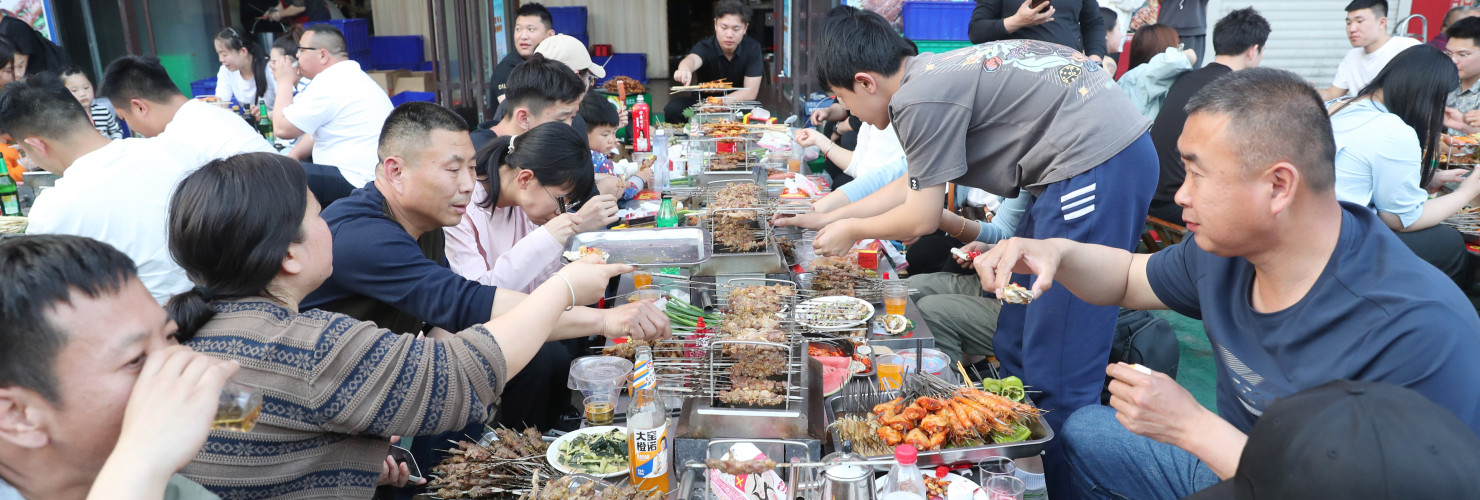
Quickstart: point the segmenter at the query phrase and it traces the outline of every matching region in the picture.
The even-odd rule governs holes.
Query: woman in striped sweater
[[[595,256],[570,264],[522,300],[514,310],[463,331],[448,341],[402,335],[337,313],[298,309],[299,300],[317,287],[332,273],[332,237],[297,161],[271,153],[248,153],[210,162],[182,181],[170,203],[170,252],[198,286],[168,302],[167,309],[178,324],[180,340],[197,351],[240,362],[241,368],[233,380],[257,389],[264,395],[262,415],[251,432],[213,431],[199,455],[181,472],[223,498],[370,498],[381,477],[391,435],[428,435],[461,429],[492,414],[506,380],[525,366],[545,341],[588,334],[554,327],[567,306],[596,302],[610,278],[633,269],[625,265],[604,265]]]

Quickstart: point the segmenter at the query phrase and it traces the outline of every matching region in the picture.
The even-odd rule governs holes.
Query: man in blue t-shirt
[[[1013,239],[975,260],[976,270],[1001,293],[1014,271],[1037,274],[1032,290],[1041,294],[1056,280],[1085,302],[1137,309],[1171,309],[1204,321],[1218,367],[1217,415],[1203,407],[1171,378],[1136,365],[1109,365],[1111,408],[1092,405],[1074,413],[1060,431],[1078,490],[1088,497],[1181,498],[1233,475],[1253,424],[1274,400],[1334,379],[1381,381],[1412,388],[1450,411],[1480,433],[1480,319],[1452,281],[1413,254],[1365,207],[1337,202],[1334,191],[1334,138],[1319,96],[1301,78],[1280,69],[1249,69],[1216,80],[1192,98],[1178,147],[1188,176],[1175,198],[1194,237],[1155,255],[1135,255],[1122,250],[1064,240]]]

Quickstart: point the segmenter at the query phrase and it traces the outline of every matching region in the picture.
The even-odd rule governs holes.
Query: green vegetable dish
[[[608,432],[580,435],[562,444],[558,455],[560,463],[574,472],[600,475],[619,472],[629,468],[627,435],[624,430],[615,429]]]

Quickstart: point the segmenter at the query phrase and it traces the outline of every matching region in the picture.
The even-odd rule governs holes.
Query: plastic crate
[[[568,7],[547,7],[551,13],[553,22],[553,28],[557,33],[574,36],[588,34],[588,12],[585,6],[570,6]]]
[[[214,96],[217,84],[217,80],[215,76],[209,78],[196,81],[190,83],[191,98],[206,96]]]
[[[945,40],[941,41],[931,40],[915,41],[920,53],[942,53],[974,45],[968,40]]]
[[[348,59],[355,61],[360,65],[362,70],[367,70],[367,68],[372,68],[371,52],[368,50],[361,50],[359,51],[349,51]]]
[[[902,10],[903,36],[915,41],[926,40],[959,40],[968,39],[969,20],[976,3],[967,1],[906,1]]]
[[[436,71],[436,61],[425,61],[418,64],[414,69],[416,71]]]
[[[305,23],[305,27],[320,24],[328,24],[337,28],[343,33],[346,43],[346,51],[352,54],[358,52],[370,50],[370,39],[367,20],[363,19],[340,19]]]
[[[418,34],[408,36],[376,36],[370,38],[370,48],[371,66],[375,69],[416,69],[424,60],[424,38]]]
[[[422,92],[406,91],[398,93],[390,98],[391,103],[396,106],[409,102],[436,102],[436,94],[433,92]]]
[[[611,57],[601,57],[593,58],[593,62],[604,67],[606,74],[604,78],[598,80],[598,84],[604,83],[618,76],[626,76],[644,84],[650,83],[646,73],[647,69],[647,55],[643,53],[614,53]]]

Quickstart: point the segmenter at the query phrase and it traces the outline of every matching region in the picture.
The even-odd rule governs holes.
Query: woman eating
[[[593,256],[566,266],[522,300],[519,308],[442,341],[397,334],[343,315],[298,308],[300,299],[318,287],[332,272],[331,235],[297,161],[271,153],[249,153],[211,162],[183,179],[172,199],[169,225],[171,254],[198,286],[168,302],[167,309],[179,326],[178,338],[196,351],[239,362],[242,368],[233,379],[263,394],[262,414],[251,432],[213,431],[201,453],[181,472],[224,498],[369,498],[381,478],[391,435],[427,435],[461,429],[492,414],[505,382],[525,366],[544,342],[561,338],[550,333],[561,313],[570,306],[596,302],[611,277],[631,270],[631,266],[602,264]]]
[[[215,50],[221,65],[217,73],[215,96],[222,101],[234,101],[245,109],[249,109],[254,115],[259,112],[256,108],[259,101],[264,101],[270,110],[277,90],[272,71],[268,66],[268,58],[254,42],[245,39],[238,31],[231,27],[227,27],[219,32],[213,41]]]
[[[569,237],[577,233],[598,230],[617,220],[616,198],[610,195],[598,195],[585,202],[578,212],[570,212],[573,201],[588,194],[594,177],[586,136],[563,122],[546,122],[518,136],[500,136],[478,151],[475,164],[480,180],[474,187],[473,201],[458,226],[445,228],[447,258],[451,269],[458,274],[486,285],[525,291],[544,281],[560,267],[560,256]]]
[[[1356,97],[1330,105],[1331,120],[1337,146],[1335,188],[1339,200],[1372,208],[1411,250],[1459,282],[1466,254],[1462,236],[1454,229],[1440,223],[1480,195],[1480,178],[1465,175],[1465,169],[1436,170],[1447,93],[1459,85],[1458,71],[1450,58],[1431,46],[1419,45],[1400,52]],[[1430,199],[1428,195],[1455,181],[1459,183],[1454,192]]]

